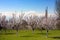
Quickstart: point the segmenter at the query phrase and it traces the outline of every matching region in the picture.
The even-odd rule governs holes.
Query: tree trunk
[[[48,28],[46,31],[46,37],[48,37]]]
[[[16,36],[18,36],[18,28],[16,31]]]

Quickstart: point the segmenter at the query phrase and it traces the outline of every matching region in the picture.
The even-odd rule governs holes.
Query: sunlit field
[[[60,30],[49,30],[48,35],[48,37],[46,37],[46,30],[43,30],[42,32],[38,30],[35,30],[34,32],[31,30],[19,30],[18,35],[17,35],[15,30],[7,30],[6,32],[2,30],[0,33],[0,40],[60,40]]]

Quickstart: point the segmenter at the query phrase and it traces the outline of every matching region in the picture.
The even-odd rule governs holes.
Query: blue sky
[[[0,12],[3,11],[1,12],[8,11],[22,11],[20,10],[27,11],[31,11],[44,12],[46,7],[47,5],[48,7],[49,14],[50,13],[54,13],[55,0],[0,0]]]

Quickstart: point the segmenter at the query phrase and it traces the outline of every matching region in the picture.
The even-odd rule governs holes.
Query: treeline
[[[36,16],[37,15],[34,16],[32,15],[28,17],[29,16],[25,17],[24,18],[24,14],[19,15],[19,17],[16,16],[16,14],[12,14],[12,17],[8,19],[10,20],[7,20],[5,15],[1,16],[3,15],[0,15],[0,29],[3,29],[1,28],[6,29],[18,29],[16,30],[20,29],[18,30],[23,29],[32,29],[30,30],[39,29],[46,29],[46,24],[47,24],[47,28],[50,29],[56,29],[57,28],[56,25],[56,18],[52,17],[51,16],[47,18],[47,22],[46,21],[46,17],[45,16],[43,17],[44,16],[40,17]]]

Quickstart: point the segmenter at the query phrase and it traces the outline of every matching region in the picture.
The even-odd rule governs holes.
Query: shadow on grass
[[[38,35],[46,35],[46,33],[35,33]],[[48,33],[49,36],[51,33]]]
[[[17,33],[0,33],[0,35],[12,35]]]
[[[49,37],[49,38],[60,39],[60,36],[55,36],[53,37]]]
[[[31,36],[19,36],[22,37],[33,37]]]

